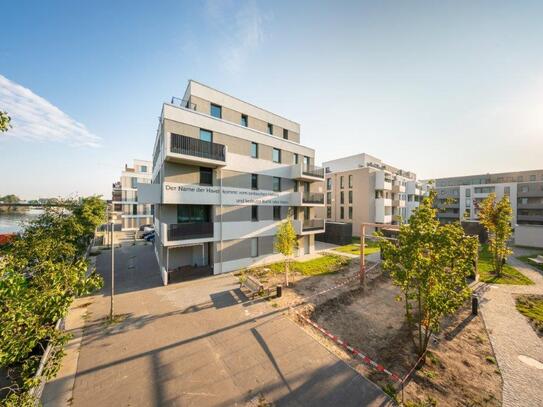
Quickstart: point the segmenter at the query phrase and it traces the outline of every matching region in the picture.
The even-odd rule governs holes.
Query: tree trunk
[[[418,291],[418,320],[419,340],[419,356],[423,355],[422,354],[423,341],[422,334],[422,312],[421,297],[420,288]]]
[[[286,259],[285,262],[285,286],[288,287],[289,285],[289,259]]]

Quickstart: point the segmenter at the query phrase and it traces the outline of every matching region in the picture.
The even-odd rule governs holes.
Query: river
[[[0,212],[0,234],[7,233],[15,233],[19,232],[23,230],[23,222],[35,219],[44,212],[42,209],[30,209],[23,212]]]

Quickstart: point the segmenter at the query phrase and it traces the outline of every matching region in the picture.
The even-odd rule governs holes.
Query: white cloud
[[[86,126],[72,118],[45,99],[37,95],[30,90],[0,75],[0,110],[7,111],[11,118],[12,128],[2,137],[14,137],[26,140],[61,142],[76,146],[99,147],[101,139],[89,131]]]
[[[208,19],[213,27],[217,32],[219,37],[220,59],[225,70],[231,73],[239,73],[243,68],[253,51],[257,49],[262,42],[264,37],[263,32],[264,19],[254,0],[246,3],[241,6],[237,2],[217,1],[208,1],[206,9]]]

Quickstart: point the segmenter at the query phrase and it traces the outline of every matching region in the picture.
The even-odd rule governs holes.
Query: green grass
[[[529,318],[536,330],[540,335],[543,334],[543,295],[521,295],[516,298],[516,307],[518,311],[528,318]]]
[[[532,280],[527,277],[512,266],[508,264],[504,265],[502,272],[500,276],[496,276],[493,271],[492,259],[488,249],[487,245],[483,245],[479,255],[478,269],[480,280],[483,282],[497,284],[526,285],[530,285],[534,284]]]
[[[329,274],[334,273],[350,263],[350,259],[343,256],[335,255],[324,255],[324,256],[303,262],[293,261],[291,264],[291,270],[307,276],[312,276]],[[283,261],[266,266],[268,268],[274,273],[284,273],[284,266]]]
[[[522,256],[518,256],[517,259],[528,265],[543,271],[543,264],[539,264],[534,262],[529,259],[531,258],[535,258],[539,255],[543,255],[543,252],[539,252],[530,255]]]
[[[338,248],[334,249],[336,251],[356,255],[360,255],[360,238],[353,238],[353,243],[349,245],[342,246]],[[367,255],[381,251],[378,242],[373,240],[366,240],[366,246],[364,251],[366,256]]]

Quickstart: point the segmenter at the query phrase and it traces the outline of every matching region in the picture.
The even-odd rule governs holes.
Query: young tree
[[[275,247],[278,252],[282,254],[286,257],[284,264],[285,268],[285,285],[288,286],[289,284],[289,279],[288,277],[291,259],[298,245],[297,235],[292,222],[292,215],[290,209],[287,216],[287,220],[280,225],[277,232],[275,242]]]
[[[511,222],[512,220],[512,209],[507,194],[500,200],[496,202],[496,195],[492,192],[479,206],[479,217],[480,223],[484,226],[488,233],[489,237],[488,243],[490,252],[492,256],[494,272],[499,276],[501,274],[506,258],[513,252],[508,248],[507,243],[512,234]]]
[[[469,296],[470,292],[466,278],[472,273],[478,245],[477,237],[466,236],[459,223],[441,225],[436,216],[437,210],[432,207],[432,203],[435,198],[435,192],[428,197],[424,198],[420,206],[414,211],[409,223],[401,225],[397,241],[382,240],[381,245],[384,259],[382,265],[383,269],[389,271],[394,284],[400,287],[405,305],[405,315],[411,332],[415,332],[413,339],[419,356],[424,356],[431,334],[439,331],[441,322],[444,316],[454,313]]]

